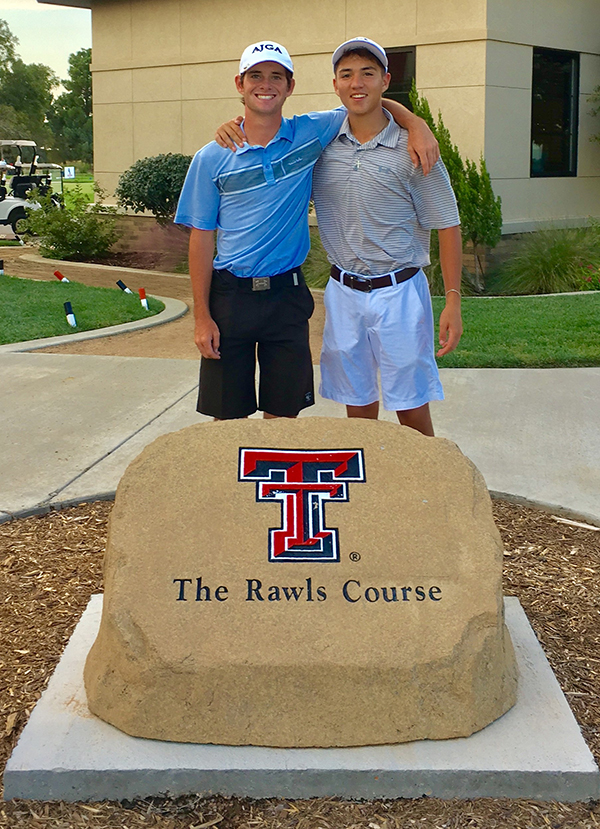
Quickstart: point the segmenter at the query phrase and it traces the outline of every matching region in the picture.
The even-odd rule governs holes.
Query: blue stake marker
[[[73,314],[71,302],[68,301],[64,303],[64,308],[66,316],[68,322],[71,327],[76,327],[77,325],[74,313]]]
[[[0,259],[0,275],[4,275],[4,269],[3,264],[4,266],[3,260]]]
[[[133,294],[133,293],[122,280],[117,280],[116,283],[119,288],[124,292],[129,294]]]

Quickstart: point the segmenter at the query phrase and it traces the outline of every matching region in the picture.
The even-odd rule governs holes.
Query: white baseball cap
[[[332,59],[332,63],[334,67],[344,54],[349,51],[360,48],[365,49],[372,53],[384,67],[386,72],[388,71],[388,61],[386,53],[382,46],[366,37],[356,37],[345,42],[338,47],[333,54]]]
[[[292,60],[287,50],[281,45],[272,41],[260,41],[249,46],[245,49],[240,59],[239,72],[240,76],[253,66],[264,61],[272,61],[278,63],[293,73],[294,69]]]

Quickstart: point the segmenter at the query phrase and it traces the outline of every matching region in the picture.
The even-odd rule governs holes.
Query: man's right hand
[[[236,151],[236,145],[242,148],[247,139],[244,132],[241,127],[241,124],[243,120],[243,116],[239,116],[234,119],[221,125],[217,130],[215,136],[215,140],[222,148],[228,148],[234,152]]]
[[[220,359],[219,344],[220,346],[220,333],[218,327],[212,318],[210,317],[196,321],[195,326],[195,342],[202,356],[208,359]]]

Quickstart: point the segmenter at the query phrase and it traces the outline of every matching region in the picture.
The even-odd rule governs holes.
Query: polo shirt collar
[[[372,139],[364,144],[358,146],[365,148],[373,148],[379,145],[394,149],[397,145],[397,141],[400,133],[400,129],[387,110],[383,109],[383,111],[388,120],[387,126],[377,135]],[[343,136],[354,143],[358,143],[352,132],[349,121],[349,116],[347,115],[341,127],[337,137],[339,138]]]
[[[273,138],[268,142],[267,147],[281,139],[291,142],[293,141],[293,128],[290,120],[286,118],[283,118],[279,129]],[[246,142],[243,146],[236,149],[236,154],[241,154],[250,150],[266,149],[260,145],[251,145]],[[241,125],[243,129],[245,121],[243,121]]]

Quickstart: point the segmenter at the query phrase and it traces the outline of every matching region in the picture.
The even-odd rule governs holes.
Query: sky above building
[[[0,19],[5,20],[11,31],[19,40],[17,52],[25,63],[41,63],[50,66],[61,79],[68,78],[68,59],[70,54],[91,46],[91,10],[41,4],[33,0],[0,0]]]

